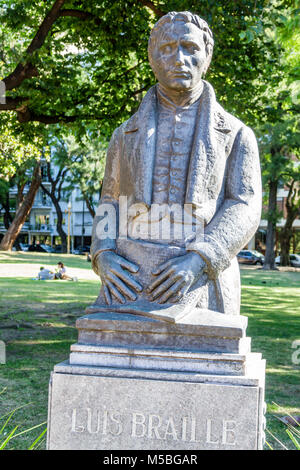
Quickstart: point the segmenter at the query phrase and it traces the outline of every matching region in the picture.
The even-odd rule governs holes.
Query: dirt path
[[[16,263],[18,264],[2,263],[4,264],[0,264],[0,277],[16,277],[35,278],[39,272],[41,264]],[[67,273],[72,277],[76,276],[78,279],[87,280],[99,280],[98,276],[90,269],[71,268],[67,268]],[[55,267],[50,265],[45,264],[44,267],[54,271],[56,266]]]

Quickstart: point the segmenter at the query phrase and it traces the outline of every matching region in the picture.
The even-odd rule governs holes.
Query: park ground
[[[75,319],[84,313],[85,307],[94,301],[99,291],[99,281],[84,256],[68,255],[52,255],[40,253],[2,253],[0,255],[0,339],[6,343],[7,353],[7,361],[5,365],[0,365],[0,417],[14,409],[26,405],[16,411],[7,425],[6,431],[18,425],[17,433],[45,422],[47,418],[48,385],[50,373],[54,365],[66,359],[69,353],[70,345],[76,341]],[[282,448],[276,438],[290,449],[294,447],[286,432],[286,428],[279,418],[289,415],[300,416],[299,364],[300,356],[293,347],[293,342],[300,339],[300,270],[267,272],[257,269],[243,267],[241,271],[242,287],[242,306],[241,313],[249,318],[247,335],[252,337],[252,351],[261,353],[267,361],[266,393],[267,411],[267,440],[274,449]],[[58,261],[64,262],[69,269],[70,274],[78,277],[78,282],[64,281],[33,281],[41,266],[55,268]],[[9,449],[27,449],[47,425],[43,424],[38,428],[18,436],[10,441]],[[39,442],[39,448],[45,448],[45,438]],[[6,418],[0,418],[0,433]]]

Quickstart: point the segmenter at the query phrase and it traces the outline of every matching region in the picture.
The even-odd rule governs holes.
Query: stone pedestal
[[[250,339],[245,336],[247,319],[241,316],[233,316],[195,309],[193,313],[179,322],[172,324],[148,318],[126,314],[102,313],[84,316],[77,320],[78,342],[72,346],[69,360],[55,366],[50,382],[49,403],[48,449],[104,449],[108,450],[127,449],[159,450],[242,449],[261,449],[264,441],[264,389],[265,361],[261,359],[261,354],[250,353]]]

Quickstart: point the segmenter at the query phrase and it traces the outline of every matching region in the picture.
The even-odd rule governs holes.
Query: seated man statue
[[[148,49],[150,63],[158,83],[148,91],[135,114],[114,131],[109,146],[100,204],[94,222],[91,252],[93,269],[101,277],[102,285],[98,299],[89,312],[106,311],[136,313],[173,321],[198,308],[227,314],[240,314],[240,276],[236,255],[254,235],[259,223],[261,211],[261,182],[259,157],[256,139],[251,129],[223,109],[217,101],[212,86],[202,79],[210,64],[214,44],[212,32],[204,20],[189,12],[170,12],[158,21],[151,32]]]

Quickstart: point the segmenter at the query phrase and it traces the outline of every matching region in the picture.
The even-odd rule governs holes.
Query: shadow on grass
[[[254,270],[243,268],[241,271],[241,277],[243,286],[245,287],[253,285],[255,286],[272,287],[278,286],[283,287],[299,287],[300,281],[300,272],[292,272],[272,271]]]
[[[0,251],[0,264],[4,263],[7,264],[21,264],[19,263],[37,264],[44,265],[42,264],[55,265],[60,261],[61,261],[66,265],[71,268],[91,269],[91,263],[86,261],[86,255],[78,255],[56,254],[41,253],[29,252],[6,252]]]
[[[48,303],[63,303],[70,302],[74,304],[90,302],[92,297],[96,297],[99,292],[100,286],[99,281],[81,280],[77,282],[67,281],[36,281],[26,278],[0,278],[1,289],[0,294],[0,304],[4,310],[6,305],[12,303],[17,303],[21,301],[23,305],[30,305],[37,303],[44,305]]]

